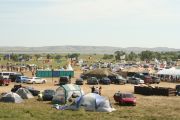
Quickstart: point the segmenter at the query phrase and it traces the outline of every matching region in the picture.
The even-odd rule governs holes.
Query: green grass
[[[150,96],[143,96],[137,95],[137,99],[138,103],[137,106],[120,106],[117,104],[115,104],[112,99],[112,105],[118,110],[116,111],[111,113],[89,112],[85,111],[82,109],[78,110],[80,111],[63,110],[63,111],[52,108],[52,105],[48,102],[37,101],[36,99],[26,100],[25,103],[18,104],[6,103],[0,103],[0,120],[31,120],[122,120],[128,120],[126,119],[135,120],[161,120],[159,119],[166,120],[179,120],[180,118],[180,98],[178,97],[172,97]]]

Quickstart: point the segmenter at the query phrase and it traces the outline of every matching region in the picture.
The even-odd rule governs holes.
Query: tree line
[[[114,59],[118,61],[118,60],[122,60],[123,59],[127,61],[140,61],[138,60],[145,61],[150,61],[155,59],[160,60],[173,61],[179,59],[180,59],[180,51],[174,52],[157,52],[151,51],[145,50],[147,51],[143,51],[139,53],[136,53],[132,51],[129,53],[127,53],[123,51],[115,51],[114,54],[104,54],[103,59]],[[122,57],[123,56],[125,57]]]
[[[180,59],[180,51],[174,52],[158,52],[150,51],[146,50],[139,53],[136,53],[132,51],[129,53],[122,51],[115,51],[114,54],[104,54],[102,59],[113,59],[117,61],[122,60],[122,59],[128,61],[140,61],[138,60],[145,61],[150,61],[155,59],[159,60],[174,61],[178,59]],[[80,55],[79,53],[73,53],[64,55],[60,54],[32,54],[34,55],[28,54],[17,54],[11,53],[13,54],[0,55],[3,56],[4,61],[5,60],[12,60],[16,62],[19,61],[24,60],[28,61],[30,59],[35,58],[37,60],[42,57],[46,58],[47,59],[62,59],[64,56],[66,59],[71,58],[69,59],[75,58],[77,61]]]
[[[28,54],[17,54],[11,53],[13,54],[9,54],[1,55],[4,60],[11,60],[17,62],[22,60],[26,61],[30,61],[29,60],[34,58],[36,61],[40,58],[42,57],[46,59],[54,59],[58,60],[63,58],[64,56],[67,60],[68,58],[73,59],[71,58],[79,59],[77,58],[81,55],[78,53],[74,53],[65,55],[57,54],[44,54],[46,55],[42,54],[32,54],[34,55]]]

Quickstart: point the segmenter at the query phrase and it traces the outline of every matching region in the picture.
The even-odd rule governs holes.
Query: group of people
[[[91,88],[91,92],[94,93],[101,95],[102,87],[100,86],[99,88],[97,87],[92,86]]]

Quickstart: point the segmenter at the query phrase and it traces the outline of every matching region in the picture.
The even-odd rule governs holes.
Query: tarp
[[[102,77],[115,76],[116,76],[116,74],[107,69],[94,69],[96,70],[91,70],[86,72],[86,73],[83,74],[90,77],[99,77],[97,78]]]

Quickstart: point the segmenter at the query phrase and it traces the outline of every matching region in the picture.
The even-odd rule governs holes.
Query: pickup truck
[[[9,85],[11,80],[7,78],[2,78],[4,77],[0,76],[0,86],[4,85],[7,86]]]

